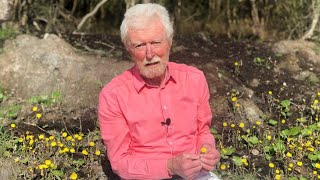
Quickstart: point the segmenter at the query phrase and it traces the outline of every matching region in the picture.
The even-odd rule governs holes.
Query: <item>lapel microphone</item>
[[[167,118],[165,122],[161,122],[162,127],[163,126],[165,125],[169,126],[171,123],[171,119],[169,118]]]

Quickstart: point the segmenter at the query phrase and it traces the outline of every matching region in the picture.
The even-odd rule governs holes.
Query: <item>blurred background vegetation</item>
[[[176,34],[187,34],[200,32],[217,37],[224,37],[238,39],[252,39],[267,40],[290,39],[317,39],[319,32],[318,21],[320,0],[173,0],[175,1],[167,0],[12,0],[12,16],[11,21],[2,24],[2,27],[9,27],[24,32],[51,33],[69,33],[76,32],[98,34],[104,33],[113,35],[118,33],[119,27],[126,9],[135,4],[148,2],[161,4],[168,8],[173,21],[175,25]],[[84,21],[84,16],[91,14]]]

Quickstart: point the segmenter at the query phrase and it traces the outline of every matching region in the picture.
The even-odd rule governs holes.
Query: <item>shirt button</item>
[[[167,109],[167,105],[166,107],[164,104],[163,109]]]

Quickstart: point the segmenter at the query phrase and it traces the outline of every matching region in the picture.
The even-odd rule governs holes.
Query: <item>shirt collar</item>
[[[133,77],[133,83],[134,87],[139,94],[145,86],[149,86],[144,80],[141,76],[139,71],[136,65],[131,69],[131,70]],[[169,81],[174,81],[172,82],[176,83],[176,75],[173,70],[170,70],[171,64],[172,63],[168,62],[167,69],[166,77],[165,78],[165,82],[164,86],[168,84]]]

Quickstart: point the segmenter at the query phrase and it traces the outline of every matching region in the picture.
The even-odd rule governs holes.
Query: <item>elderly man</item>
[[[158,4],[138,4],[127,10],[121,26],[121,39],[136,65],[115,78],[102,89],[99,98],[99,120],[101,133],[113,171],[123,179],[165,179],[177,177],[187,179],[210,179],[210,173],[219,161],[220,156],[215,146],[214,138],[210,132],[211,119],[212,115],[209,104],[209,95],[208,86],[202,71],[186,65],[169,62],[169,53],[172,45],[173,27],[166,9]]]

